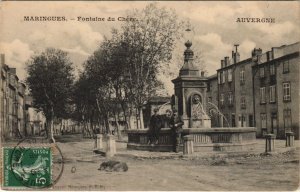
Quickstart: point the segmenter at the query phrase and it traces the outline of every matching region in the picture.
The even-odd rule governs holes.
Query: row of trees
[[[33,56],[28,62],[28,77],[27,82],[34,100],[35,107],[42,109],[44,112],[48,121],[48,129],[53,139],[53,120],[56,118],[62,118],[71,117],[82,124],[82,128],[92,135],[98,127],[104,127],[103,132],[109,132],[109,119],[114,118],[119,133],[118,122],[121,116],[124,119],[128,128],[132,126],[128,118],[135,114],[140,128],[143,127],[142,105],[161,88],[162,84],[157,77],[161,70],[166,69],[165,65],[169,65],[172,58],[172,53],[174,49],[176,40],[181,39],[184,26],[174,11],[163,8],[159,8],[156,3],[151,3],[142,10],[133,10],[127,14],[129,17],[138,18],[138,20],[125,22],[119,29],[112,29],[111,37],[103,40],[96,51],[84,62],[84,70],[79,75],[79,77],[75,82],[71,63],[67,56],[67,53],[60,50],[52,49],[48,49],[40,55]]]
[[[112,29],[111,38],[106,38],[99,47],[88,59],[85,63],[83,72],[80,76],[79,80],[76,84],[77,93],[86,93],[77,95],[76,101],[81,101],[81,105],[76,108],[78,115],[80,121],[96,122],[104,127],[107,133],[109,129],[108,119],[114,117],[117,129],[119,131],[118,121],[121,115],[124,119],[128,128],[132,126],[128,120],[133,115],[135,115],[138,127],[143,129],[143,123],[142,106],[157,90],[161,86],[161,82],[158,81],[157,76],[163,64],[169,64],[175,44],[176,40],[181,37],[180,31],[183,26],[174,11],[170,11],[163,8],[158,8],[156,4],[149,4],[144,10],[134,10],[129,13],[129,17],[138,18],[138,20],[133,22],[127,22],[118,29]]]

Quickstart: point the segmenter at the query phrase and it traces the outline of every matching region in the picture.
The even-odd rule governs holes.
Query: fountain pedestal
[[[237,151],[246,150],[252,148],[255,143],[256,145],[256,128],[250,127],[245,127],[241,128],[184,128],[182,132],[182,139],[181,144],[179,149],[182,151],[183,149],[183,137],[188,135],[193,141],[193,148],[195,152],[210,151]],[[170,128],[163,128],[160,132],[159,137],[159,141],[157,145],[152,146],[147,144],[149,135],[147,130],[128,130],[128,141],[127,148],[130,149],[140,150],[159,151],[172,151],[172,143],[171,132]]]
[[[211,120],[207,115],[205,116],[200,119],[190,119],[189,122],[190,128],[211,128]]]
[[[193,154],[194,150],[193,143],[193,137],[191,135],[187,135],[183,137],[183,154],[187,155],[192,154]]]

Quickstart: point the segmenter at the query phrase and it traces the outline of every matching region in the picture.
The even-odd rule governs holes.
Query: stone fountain
[[[193,139],[194,145],[194,151],[222,151],[243,150],[247,149],[256,143],[256,129],[253,127],[245,127],[211,128],[211,120],[205,110],[210,102],[206,102],[207,84],[208,79],[204,75],[204,71],[199,74],[199,70],[193,65],[193,58],[194,54],[191,49],[192,43],[190,40],[185,43],[186,49],[184,52],[184,63],[179,72],[179,75],[176,79],[172,80],[175,90],[173,97],[173,108],[176,108],[183,119],[184,123],[182,136],[190,135]],[[158,145],[153,146],[147,145],[148,139],[147,130],[128,130],[128,143],[127,147],[130,149],[164,151],[172,151],[170,128],[162,128],[160,134]]]
[[[178,111],[179,115],[181,115],[184,121],[184,128],[210,128],[211,124],[209,116],[206,114],[205,110],[206,106],[207,78],[205,78],[203,72],[199,76],[199,70],[193,66],[193,58],[194,54],[190,47],[192,46],[192,42],[188,41],[184,44],[187,48],[184,53],[184,63],[182,67],[179,72],[179,76],[176,79],[172,80],[175,88],[175,93],[174,95],[176,103],[176,107]]]

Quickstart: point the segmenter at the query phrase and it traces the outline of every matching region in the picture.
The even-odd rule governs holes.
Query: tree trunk
[[[60,133],[62,133],[62,129],[63,123],[62,125],[62,120],[61,118],[60,127]]]
[[[93,118],[91,116],[90,121],[90,134],[91,132],[90,138],[94,137],[93,136]]]
[[[127,130],[129,129],[128,118],[124,113],[124,119],[125,125],[124,129]]]
[[[128,130],[129,129],[128,116],[126,114],[126,107],[125,109],[124,105],[120,105],[122,106],[122,110],[124,118],[125,124],[125,128],[123,129]]]
[[[101,134],[104,134],[106,131],[106,126],[105,128],[106,125],[104,117],[102,120],[101,130]]]
[[[49,139],[49,135],[50,137],[49,132],[49,131],[51,128],[50,129],[51,124],[49,119],[46,119],[46,127],[44,127],[46,134],[46,138]],[[41,132],[39,127],[39,131],[38,134],[40,137]],[[34,124],[33,125],[34,127]]]
[[[90,138],[92,137],[91,132],[91,124],[89,120],[87,123],[86,129],[87,127],[86,131],[87,129],[87,137],[91,137]]]
[[[50,133],[52,142],[55,143],[56,141],[55,142],[53,131],[54,133],[54,111],[52,107],[51,112],[50,127]]]
[[[122,140],[122,134],[121,136],[120,126],[118,122],[119,118],[117,117],[120,116],[115,113],[114,117],[115,115],[115,118],[116,126],[118,138],[120,140]]]
[[[111,133],[110,132],[110,128],[108,116],[106,113],[104,119],[105,123],[106,133],[110,135]]]
[[[127,119],[127,123],[126,121],[128,128],[129,131],[130,129],[131,131],[132,127],[131,121],[132,117],[130,114],[128,118]]]
[[[142,108],[140,108],[136,111],[138,111],[137,118],[137,129],[144,129],[143,114]]]
[[[90,126],[90,124],[87,120],[85,123],[85,127],[86,137],[91,137],[90,130],[89,124]]]

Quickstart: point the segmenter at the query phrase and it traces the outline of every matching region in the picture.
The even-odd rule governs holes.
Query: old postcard
[[[108,191],[293,191],[299,189],[299,70],[300,30],[299,19],[300,3],[295,1],[130,1],[4,1],[0,3],[0,78],[1,190]]]

